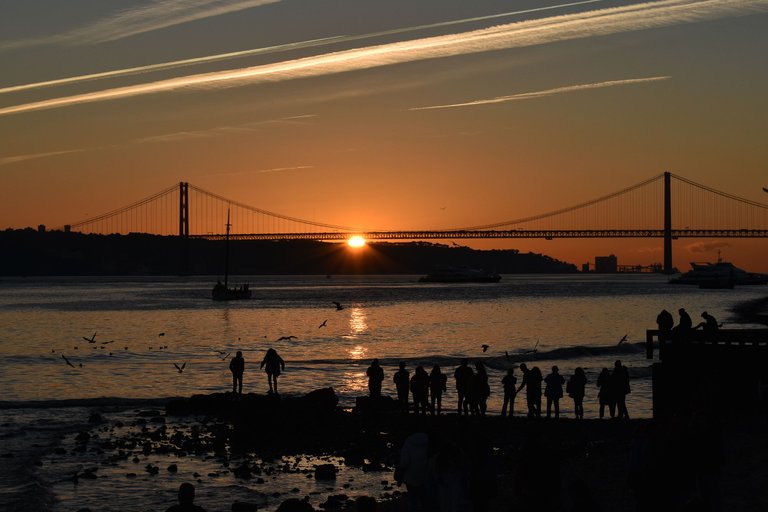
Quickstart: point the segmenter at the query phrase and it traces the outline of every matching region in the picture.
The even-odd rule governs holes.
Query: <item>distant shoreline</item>
[[[765,297],[751,300],[740,303],[734,306],[731,311],[735,314],[736,321],[737,323],[760,324],[768,326],[768,296]]]

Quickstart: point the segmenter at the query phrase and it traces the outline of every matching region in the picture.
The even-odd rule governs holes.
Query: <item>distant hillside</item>
[[[43,275],[222,275],[224,270],[225,242],[139,234],[121,235],[89,235],[56,231],[40,232],[32,229],[0,231],[0,276]],[[441,265],[464,265],[505,273],[566,273],[578,271],[575,266],[544,255],[531,253],[522,254],[515,250],[480,250],[422,242],[400,243],[371,243],[361,251],[350,250],[343,244],[312,241],[230,241],[230,273],[234,275],[283,274],[426,274]]]

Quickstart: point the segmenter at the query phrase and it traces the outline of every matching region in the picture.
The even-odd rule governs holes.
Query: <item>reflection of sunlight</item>
[[[364,372],[351,371],[347,371],[343,373],[341,388],[342,393],[347,394],[357,394],[367,391],[367,380]]]
[[[367,348],[360,345],[358,345],[348,350],[349,355],[351,359],[357,360],[366,358],[367,352]]]
[[[350,310],[350,321],[349,323],[351,332],[356,335],[364,333],[368,329],[367,318],[365,311],[361,308],[355,307]]]

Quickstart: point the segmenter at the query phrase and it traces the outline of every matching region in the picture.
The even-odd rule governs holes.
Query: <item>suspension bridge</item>
[[[605,196],[572,206],[536,215],[489,224],[447,229],[403,230],[373,230],[315,222],[265,210],[223,197],[185,182],[175,185],[128,205],[63,227],[65,231],[101,234],[145,233],[193,238],[222,239],[226,236],[223,229],[230,214],[233,228],[229,238],[247,240],[301,240],[344,241],[353,236],[361,236],[368,241],[536,238],[550,240],[557,238],[662,238],[664,242],[664,270],[669,273],[672,268],[672,240],[682,238],[768,238],[768,205],[735,196],[667,172]]]

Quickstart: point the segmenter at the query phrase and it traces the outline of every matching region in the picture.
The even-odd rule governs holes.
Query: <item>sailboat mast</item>
[[[228,288],[229,259],[229,245],[230,221],[230,209],[228,208],[226,228],[225,245],[225,265],[224,286]]]

